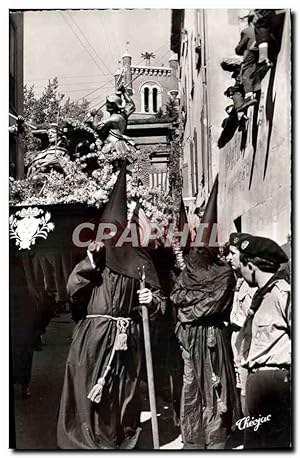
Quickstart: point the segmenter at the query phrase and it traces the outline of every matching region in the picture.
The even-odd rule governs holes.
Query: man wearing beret
[[[232,308],[230,316],[230,323],[232,331],[231,338],[231,343],[234,361],[236,376],[236,385],[239,392],[242,412],[245,413],[245,407],[246,381],[248,373],[247,369],[241,366],[241,361],[242,355],[240,351],[244,336],[243,332],[243,328],[256,288],[248,285],[248,284],[241,275],[239,270],[240,264],[240,254],[239,247],[242,242],[249,234],[235,233],[231,233],[229,239],[229,253],[227,257],[227,260],[231,266],[237,278]]]
[[[290,286],[278,270],[281,264],[287,262],[287,256],[277,243],[267,238],[247,235],[239,245],[240,257],[240,272],[249,285],[258,287],[251,304],[243,330],[246,337],[244,341],[242,365],[248,369],[248,375],[246,385],[246,403],[248,416],[244,419],[243,428],[245,432],[245,448],[291,448],[291,395],[290,376],[291,354],[291,319]]]

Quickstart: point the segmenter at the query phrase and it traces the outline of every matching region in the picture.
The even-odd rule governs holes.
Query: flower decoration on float
[[[119,166],[122,160],[126,158],[129,162],[127,178],[127,194],[129,200],[133,199],[139,202],[149,220],[166,228],[173,219],[178,207],[169,193],[159,189],[151,189],[142,183],[143,179],[139,175],[139,168],[137,162],[137,150],[131,145],[123,149],[108,147],[99,137],[97,132],[82,122],[66,119],[62,131],[71,136],[74,131],[78,132],[82,144],[82,131],[87,134],[84,152],[80,152],[77,156],[70,154],[68,158],[63,158],[63,167],[64,173],[53,168],[45,174],[41,169],[30,176],[18,181],[10,176],[9,185],[10,205],[24,206],[33,205],[48,205],[82,203],[99,208],[103,207],[108,200],[119,173]]]

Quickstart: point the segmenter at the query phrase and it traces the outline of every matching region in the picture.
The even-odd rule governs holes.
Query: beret
[[[247,239],[247,238],[250,234],[238,232],[234,232],[236,233],[231,233],[229,237],[229,245],[231,245],[237,247],[239,250],[240,244],[241,244],[243,240]]]
[[[279,264],[284,263],[288,261],[288,257],[279,245],[274,241],[268,238],[250,235],[246,233],[246,237],[240,237],[240,241],[238,247],[240,252],[244,254],[250,258],[258,257],[269,261],[275,264]]]

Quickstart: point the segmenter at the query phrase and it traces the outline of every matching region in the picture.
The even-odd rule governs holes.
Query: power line
[[[114,39],[114,41],[116,44],[118,48],[119,55],[121,58],[122,54],[122,50],[117,36],[117,39]],[[111,30],[111,34],[112,38],[116,38],[116,32],[117,28],[112,28]],[[113,14],[110,18],[115,17],[117,16],[114,16],[120,12],[116,10],[112,10]],[[117,60],[118,62],[118,59]]]
[[[102,59],[98,54],[94,47],[92,45],[87,38],[84,33],[79,26],[75,20],[68,11],[66,12],[71,20],[75,25],[86,41],[87,43],[91,48],[92,49],[99,60],[105,67],[110,74],[113,75],[113,73],[108,67]]]
[[[90,92],[84,96],[78,99],[78,101],[82,100],[83,99],[96,92],[97,92],[97,89]],[[154,53],[158,52],[158,51],[166,45],[166,43],[164,43],[155,50]],[[105,86],[109,84],[109,83],[114,81],[114,79],[112,79],[105,84],[101,86],[100,86],[98,90],[99,90]],[[140,65],[143,61],[144,59],[141,60],[141,61],[134,65]],[[95,99],[91,99],[94,100],[95,100],[101,96],[97,96]],[[91,108],[93,108],[92,106]]]
[[[167,44],[165,43],[158,48],[153,52],[155,53],[165,46]],[[94,100],[101,98],[101,96],[98,96],[96,97],[90,101],[90,103]],[[89,109],[95,108],[98,104],[97,102],[96,104],[93,104],[95,105],[89,107]],[[141,61],[134,65],[140,65],[143,61],[144,59],[141,60]],[[133,79],[135,79],[140,75],[138,75]],[[168,51],[169,53],[169,50]]]
[[[90,75],[77,75],[68,76],[60,75],[56,75],[54,76],[60,80],[68,79],[81,78],[90,78],[109,77],[112,75],[110,74],[94,74]],[[49,76],[47,77],[41,78],[37,78],[27,79],[26,81],[30,82],[31,81],[44,81],[49,80]]]
[[[62,11],[61,14],[63,18],[67,24],[79,41],[83,47],[84,49],[89,55],[99,70],[102,72],[102,70],[99,66],[97,61],[95,60],[93,55],[91,54],[89,50],[85,45],[80,37],[77,33],[72,27],[71,25],[67,20]]]
[[[108,81],[104,84],[98,88],[90,92],[84,96],[78,99],[78,101],[87,97],[97,91],[106,86],[110,83],[114,81],[114,79],[113,79],[109,81]]]
[[[106,82],[109,80],[105,79],[107,80],[89,81],[82,83],[84,82],[75,83],[77,82],[71,83],[73,82],[67,83],[58,83],[58,86],[61,87],[68,87],[72,88],[73,85],[73,89],[76,87],[84,85],[95,85],[102,82]],[[46,86],[42,85],[34,85],[35,88],[43,88]],[[81,90],[85,90],[84,86]]]
[[[101,15],[96,16],[99,18],[100,22],[106,38],[107,44],[108,42],[108,47],[109,47],[112,59],[116,62],[118,62],[118,58],[117,60],[116,57],[115,53],[112,48],[110,37],[107,33],[106,30],[105,25],[103,23]]]
[[[81,88],[82,89],[63,89],[62,92],[82,92],[85,90]],[[92,89],[97,89],[95,88],[89,88]]]

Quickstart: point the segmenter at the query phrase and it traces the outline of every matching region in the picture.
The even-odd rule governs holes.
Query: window
[[[153,104],[153,112],[156,113],[157,113],[158,109],[158,92],[157,88],[153,88],[152,92]]]
[[[144,110],[145,112],[149,112],[149,89],[147,86],[144,90]]]
[[[193,140],[194,146],[194,151],[195,169],[195,185],[196,191],[198,191],[199,185],[199,179],[198,174],[199,176],[198,165],[199,162],[198,157],[198,141],[197,132],[195,128],[194,129],[194,136]]]
[[[194,151],[194,147],[192,142],[190,142],[190,157],[191,177],[192,192],[192,196],[195,196],[195,179],[194,181],[195,173],[195,168]]]
[[[144,84],[140,87],[141,101],[141,112],[148,113],[157,113],[161,107],[161,94],[162,90],[160,86],[155,83],[151,82]]]

